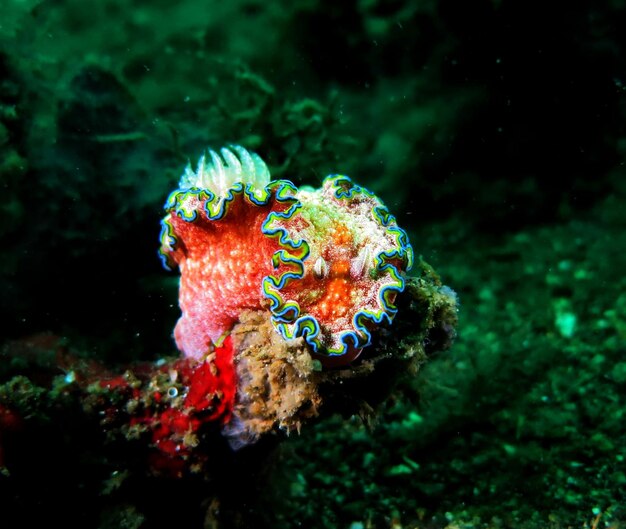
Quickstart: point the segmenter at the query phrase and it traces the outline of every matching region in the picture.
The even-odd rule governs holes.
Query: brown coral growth
[[[276,428],[289,432],[298,431],[305,420],[317,416],[321,400],[318,390],[318,379],[314,361],[308,351],[303,339],[285,341],[275,330],[270,320],[269,311],[247,311],[241,314],[240,322],[233,328],[232,336],[234,341],[236,370],[239,380],[239,390],[231,421],[224,430],[232,446],[238,448],[254,442],[262,435]]]

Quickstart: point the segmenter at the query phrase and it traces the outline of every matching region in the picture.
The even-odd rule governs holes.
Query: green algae
[[[306,492],[311,496],[340,494],[358,502],[364,514],[358,519],[365,523],[381,512],[399,510],[409,525],[426,516],[445,525],[444,512],[453,514],[453,520],[489,522],[497,514],[505,526],[542,524],[547,512],[555,524],[574,525],[591,521],[594,509],[602,512],[607,523],[623,519],[624,456],[622,355],[623,345],[605,326],[603,314],[620,294],[622,256],[614,256],[610,272],[595,256],[608,254],[614,241],[620,248],[621,238],[611,240],[604,235],[606,227],[589,220],[518,235],[499,247],[495,255],[509,254],[506,260],[491,260],[493,250],[478,246],[471,253],[478,262],[487,263],[464,281],[454,273],[472,265],[466,253],[462,263],[448,253],[446,268],[462,295],[465,311],[461,311],[460,336],[451,353],[431,359],[401,396],[385,412],[371,431],[361,424],[323,423],[293,442],[289,461],[300,474],[324,481],[324,475],[333,476],[332,484],[318,490],[313,484]],[[573,336],[564,336],[555,322],[551,298],[564,295],[559,289],[544,293],[549,275],[554,274],[571,289],[568,297],[580,313],[580,328]],[[570,270],[549,269],[550,263],[575,258],[577,270],[587,270],[587,275],[600,275],[617,288],[599,293],[595,283]],[[351,520],[354,508],[338,504],[324,527],[334,527],[338,520]],[[517,268],[527,268],[522,292],[516,295],[508,279]],[[347,465],[336,467],[336,461],[349,457]],[[486,319],[483,313],[498,314],[502,317]],[[350,456],[339,447],[351,446]],[[482,285],[490,283],[490,296]],[[469,303],[475,314],[467,313]]]

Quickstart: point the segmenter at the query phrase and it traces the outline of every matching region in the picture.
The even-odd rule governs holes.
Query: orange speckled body
[[[342,365],[357,357],[361,344],[369,343],[369,331],[385,318],[391,319],[396,293],[403,287],[403,281],[399,274],[410,265],[409,250],[402,247],[402,232],[391,222],[386,227],[377,212],[383,209],[382,203],[373,195],[352,184],[344,176],[327,179],[321,190],[300,192],[296,195],[303,205],[299,217],[277,222],[295,239],[307,240],[311,254],[304,262],[303,276],[281,286],[278,305],[279,329],[286,337],[299,333],[307,325],[309,341],[314,347],[314,353],[321,351],[324,365]],[[280,306],[298,306],[298,316],[294,318],[287,312],[280,314]],[[324,355],[323,348],[332,353]]]
[[[231,330],[244,310],[270,310],[275,328],[287,340],[303,337],[313,353],[333,363],[352,361],[361,349],[371,343],[371,331],[382,323],[390,323],[396,311],[394,304],[396,294],[404,288],[404,274],[412,265],[412,249],[405,232],[397,226],[395,219],[375,195],[341,175],[328,176],[320,189],[304,188],[298,190],[290,181],[271,181],[267,168],[260,158],[237,146],[221,150],[221,157],[214,151],[209,151],[210,161],[202,157],[196,172],[186,169],[178,189],[166,201],[167,216],[162,222],[161,255],[167,268],[178,266],[181,272],[179,300],[182,313],[175,330],[176,343],[186,356],[201,357],[220,336]]]
[[[221,220],[209,220],[203,210],[203,204],[198,201],[192,206],[198,211],[198,218],[191,223],[174,214],[169,219],[177,238],[180,242],[171,255],[181,270],[179,302],[182,313],[174,332],[177,345],[187,356],[200,357],[208,351],[210,344],[232,328],[243,309],[260,309],[263,301],[262,280],[272,269],[272,256],[279,248],[277,241],[264,235],[261,230],[261,226],[270,209],[280,209],[286,206],[272,202],[262,206],[252,203],[245,196],[237,195],[230,205],[227,213]]]

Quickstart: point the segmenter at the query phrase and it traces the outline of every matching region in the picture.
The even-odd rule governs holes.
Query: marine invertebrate
[[[285,339],[303,338],[326,365],[349,363],[371,341],[371,330],[383,322],[391,322],[395,313],[394,298],[404,287],[404,272],[412,266],[412,250],[406,234],[377,197],[345,176],[335,175],[327,177],[321,189],[297,188],[287,180],[271,181],[268,168],[260,158],[237,145],[201,157],[195,172],[188,165],[177,189],[168,198],[165,205],[167,215],[162,222],[160,253],[166,267],[179,266],[181,273],[179,301],[182,313],[174,332],[178,347],[188,356],[200,357],[236,323],[243,310],[259,310],[269,306],[275,327]]]
[[[303,270],[300,276],[286,282],[281,275],[271,274],[264,279],[264,292],[272,302],[272,310],[277,328],[288,340],[303,335],[315,353],[321,353],[327,364],[338,362],[342,364],[356,357],[362,348],[370,344],[370,331],[384,321],[390,323],[396,311],[394,304],[396,294],[404,289],[403,272],[412,266],[412,250],[405,232],[397,226],[394,218],[375,195],[355,184],[347,176],[336,175],[327,177],[319,190],[301,189],[296,195],[302,206],[297,215],[289,218],[271,214],[265,227],[284,231],[291,239],[307,241],[308,252],[307,259],[302,262]],[[279,252],[277,259],[286,261],[293,257]]]

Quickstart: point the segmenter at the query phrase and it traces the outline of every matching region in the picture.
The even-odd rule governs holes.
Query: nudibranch
[[[200,159],[195,173],[188,164],[176,190],[170,194],[165,204],[166,216],[162,221],[160,254],[166,268],[180,267],[179,302],[182,314],[173,331],[177,345],[186,356],[200,358],[232,328],[244,310],[270,310],[275,329],[287,340],[303,338],[324,365],[345,365],[354,359],[371,341],[371,332],[382,322],[391,323],[396,311],[395,296],[404,289],[404,275],[412,266],[413,252],[405,231],[398,227],[394,217],[374,194],[354,183],[347,176],[331,175],[325,179],[321,189],[299,188],[287,180],[271,181],[269,170],[261,158],[240,146],[234,145],[216,152],[211,150]]]

